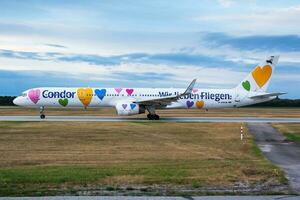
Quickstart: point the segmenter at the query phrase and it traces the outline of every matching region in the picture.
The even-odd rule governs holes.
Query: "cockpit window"
[[[27,95],[27,93],[25,91],[23,94],[22,92],[22,97],[26,97]]]

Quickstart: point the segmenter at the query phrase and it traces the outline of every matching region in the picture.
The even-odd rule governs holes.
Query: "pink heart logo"
[[[33,103],[36,104],[40,99],[40,90],[38,89],[34,90],[30,90],[28,93],[28,96]]]
[[[115,88],[115,90],[119,95],[122,90],[122,88]]]
[[[126,89],[127,94],[131,95],[134,91],[134,89]]]

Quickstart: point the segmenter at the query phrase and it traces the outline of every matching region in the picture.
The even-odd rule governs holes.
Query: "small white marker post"
[[[243,141],[243,135],[244,137],[243,132],[243,126],[241,126],[240,131],[241,133],[240,138],[241,136],[241,141]]]

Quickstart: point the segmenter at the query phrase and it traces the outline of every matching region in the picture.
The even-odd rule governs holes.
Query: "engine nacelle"
[[[115,107],[116,107],[117,113],[120,116],[126,116],[138,114],[145,113],[145,108],[139,106],[138,104],[130,102],[120,102],[118,103],[117,103]]]

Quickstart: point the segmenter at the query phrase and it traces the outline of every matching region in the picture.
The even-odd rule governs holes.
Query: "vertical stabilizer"
[[[279,56],[270,56],[252,70],[245,79],[242,80],[240,84],[236,87],[237,91],[242,91],[246,93],[249,92],[266,92],[272,76],[274,72],[275,67],[278,62]]]

